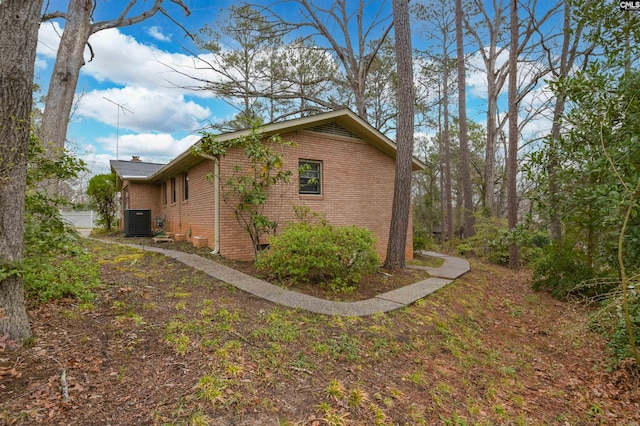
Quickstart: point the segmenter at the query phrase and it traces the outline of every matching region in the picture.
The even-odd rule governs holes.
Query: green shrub
[[[437,245],[433,237],[428,229],[424,228],[420,229],[414,228],[413,235],[413,251],[427,250],[434,249]]]
[[[598,309],[592,311],[589,316],[589,323],[591,330],[602,334],[609,341],[608,346],[612,356],[612,361],[616,364],[626,358],[632,357],[633,353],[630,344],[625,321],[621,290],[618,288],[607,295],[608,297],[598,304]],[[630,324],[633,328],[635,336],[640,336],[640,295],[635,292],[630,292],[628,299]],[[612,279],[612,283],[618,280]]]
[[[617,320],[609,341],[608,346],[617,360],[620,361],[624,359],[633,357],[633,353],[631,347],[624,318],[622,314],[622,310],[620,306],[616,306]],[[631,322],[631,326],[634,331],[634,336],[640,336],[640,302],[637,296],[629,301],[629,313]]]
[[[268,270],[277,278],[300,282],[323,283],[330,289],[336,291],[345,291],[353,289],[361,281],[361,274],[373,272],[379,263],[379,259],[373,248],[375,240],[370,231],[356,227],[336,227],[320,223],[297,223],[288,225],[280,235],[271,239],[270,248],[259,255],[258,266]]]
[[[68,256],[57,258],[50,258],[47,262],[35,267],[27,267],[24,275],[25,295],[28,300],[37,304],[68,297],[76,298],[84,302],[93,300],[95,296],[90,290],[100,285],[99,270],[99,264],[87,254],[81,254],[76,256]]]
[[[520,251],[520,262],[525,265],[533,263],[543,255],[543,248],[549,244],[550,239],[547,233],[531,229],[523,223],[512,230],[509,230],[505,219],[476,215],[476,234],[472,237],[463,240],[457,243],[456,250],[461,254],[472,254],[499,265],[508,265],[509,259],[509,248],[512,243],[517,243]]]
[[[475,236],[467,238],[459,242],[456,246],[456,250],[461,254],[471,254],[477,257],[485,258],[499,264],[504,264],[504,259],[508,260],[508,250],[506,250],[499,243],[502,235],[507,229],[506,220],[477,214],[475,225]]]
[[[589,297],[609,291],[610,286],[604,285],[584,285],[602,274],[597,272],[589,263],[585,254],[575,249],[573,243],[566,241],[551,244],[544,248],[542,256],[534,264],[533,286],[534,290],[548,290],[554,297],[565,300],[569,295]]]

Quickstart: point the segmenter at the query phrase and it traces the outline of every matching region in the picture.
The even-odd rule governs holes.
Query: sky
[[[193,46],[183,30],[163,16],[156,16],[148,20],[129,27],[105,30],[96,33],[88,40],[96,56],[89,62],[89,50],[85,51],[86,64],[82,67],[76,93],[78,101],[68,129],[67,139],[78,157],[83,159],[94,173],[109,173],[109,159],[129,160],[134,155],[140,156],[143,161],[165,163],[184,151],[199,138],[198,131],[208,123],[228,118],[235,113],[231,107],[213,98],[209,92],[192,91],[181,88],[193,84],[188,78],[171,71],[169,67],[190,70],[194,65],[194,60],[185,48],[192,50]],[[41,96],[46,94],[64,21],[44,22],[40,27],[36,63],[36,81],[42,88]],[[187,18],[167,1],[167,9],[174,10],[175,19],[192,32],[214,20],[220,9],[227,6],[226,1],[185,0],[192,13]],[[94,16],[96,21],[114,18],[128,2],[117,0],[100,0]],[[50,1],[48,11],[66,11],[66,1]],[[148,7],[150,1],[138,2]]]
[[[183,88],[194,84],[192,80],[171,70],[171,68],[183,70],[193,74],[195,62],[191,53],[195,48],[183,30],[159,13],[150,19],[132,26],[101,31],[92,35],[89,41],[95,56],[89,63],[89,48],[85,52],[86,64],[81,70],[76,92],[78,101],[68,128],[67,139],[76,155],[87,163],[93,174],[109,172],[109,159],[129,160],[134,155],[148,162],[166,163],[187,149],[200,138],[198,131],[208,124],[231,118],[237,113],[231,106],[213,97],[210,92],[190,90]],[[40,28],[36,64],[36,81],[42,89],[41,96],[46,94],[64,21],[57,20],[43,23]],[[183,0],[192,12],[187,18],[181,10],[166,0],[166,7],[177,21],[189,31],[195,32],[204,25],[213,23],[220,12],[235,2],[228,0]],[[115,18],[129,1],[123,0],[99,0],[93,16],[96,22]],[[468,93],[477,98],[486,96],[486,79],[481,71],[471,71],[467,77]],[[47,12],[66,11],[66,0],[49,0]],[[471,109],[476,108],[479,123],[484,119],[480,114],[481,106],[475,108],[471,100]],[[151,1],[138,1],[140,7],[148,8]],[[548,123],[542,122],[531,126],[547,127]],[[477,56],[470,59],[481,65]],[[294,9],[285,13],[295,13]],[[508,54],[505,50],[504,61]]]

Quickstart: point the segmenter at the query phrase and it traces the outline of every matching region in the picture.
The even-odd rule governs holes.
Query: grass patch
[[[406,262],[408,265],[419,266],[438,268],[444,264],[444,259],[435,257],[428,256],[417,254],[415,254],[412,260]]]
[[[93,255],[87,253],[74,256],[65,256],[51,259],[50,262],[39,265],[38,270],[27,270],[24,276],[25,294],[26,298],[33,303],[40,304],[65,298],[75,298],[82,302],[92,302],[96,296],[94,291],[101,288],[100,269]]]

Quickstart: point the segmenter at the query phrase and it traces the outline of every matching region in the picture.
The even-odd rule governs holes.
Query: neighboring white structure
[[[95,212],[91,210],[92,211],[75,211],[61,212],[62,217],[69,222],[76,228],[95,228]]]

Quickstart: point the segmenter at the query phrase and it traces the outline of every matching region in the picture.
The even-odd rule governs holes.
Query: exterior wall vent
[[[362,139],[358,135],[354,134],[348,130],[336,123],[329,123],[321,125],[312,127],[307,130],[322,133],[329,134],[358,139]]]
[[[151,210],[130,209],[126,209],[124,213],[124,237],[143,236],[152,236],[151,227]]]

